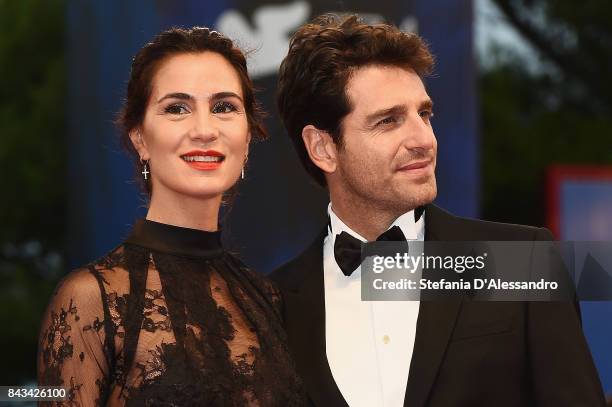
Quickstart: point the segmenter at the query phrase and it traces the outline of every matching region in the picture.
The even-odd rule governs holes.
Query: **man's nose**
[[[431,125],[427,122],[418,114],[413,117],[407,123],[406,133],[404,139],[404,144],[407,149],[420,149],[426,151],[433,150],[436,143],[435,136]]]

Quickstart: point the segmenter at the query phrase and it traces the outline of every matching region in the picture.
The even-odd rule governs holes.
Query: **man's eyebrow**
[[[180,92],[173,92],[167,94],[160,98],[157,102],[158,103],[162,102],[163,100],[170,99],[188,100],[192,101],[196,99],[194,96],[186,93]],[[213,94],[208,98],[211,100],[217,100],[225,98],[233,97],[239,99],[242,103],[242,98],[234,92],[224,91],[225,92],[220,92]]]
[[[419,111],[422,110],[432,110],[434,105],[433,101],[430,99],[429,99],[422,101],[419,107]]]
[[[407,110],[406,106],[402,105],[397,105],[391,107],[378,110],[366,116],[366,122],[370,123],[371,122],[376,121],[390,115],[399,115],[406,114]]]

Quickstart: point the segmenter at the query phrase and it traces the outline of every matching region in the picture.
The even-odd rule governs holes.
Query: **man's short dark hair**
[[[326,14],[316,18],[310,23],[303,26],[292,36],[288,53],[280,66],[277,102],[280,116],[306,170],[320,185],[325,186],[326,182],[322,171],[311,162],[302,139],[302,131],[305,126],[310,124],[330,134],[337,146],[342,147],[341,120],[353,110],[345,90],[352,72],[361,67],[372,65],[394,66],[414,70],[421,78],[431,73],[434,63],[434,59],[426,44],[418,35],[402,32],[395,26],[386,24],[369,25],[360,21],[356,14],[341,18],[335,15]]]

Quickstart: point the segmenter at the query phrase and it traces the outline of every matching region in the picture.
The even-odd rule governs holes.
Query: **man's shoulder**
[[[553,236],[548,229],[539,227],[524,225],[489,221],[453,215],[447,211],[435,205],[428,205],[426,212],[426,229],[432,232],[438,240],[510,241],[553,240]]]
[[[282,288],[289,288],[297,283],[298,277],[300,277],[302,267],[300,267],[300,263],[302,263],[301,258],[304,254],[304,252],[296,257],[278,267],[269,274],[268,277],[275,282]]]
[[[297,256],[272,271],[268,276],[282,288],[287,289],[291,289],[297,287],[304,279],[308,271],[314,271],[318,269],[322,270],[323,260],[323,244],[327,228],[316,236],[314,240]]]
[[[498,222],[468,218],[459,217],[459,220],[463,222],[466,228],[473,234],[479,237],[478,240],[497,240],[502,241],[525,240],[552,240],[553,238],[551,233],[548,229],[544,228],[526,225]]]

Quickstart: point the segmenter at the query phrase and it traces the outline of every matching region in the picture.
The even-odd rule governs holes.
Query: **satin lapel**
[[[327,230],[324,234],[320,235],[311,246],[298,260],[296,265],[303,274],[303,278],[295,291],[285,293],[287,327],[296,364],[310,398],[316,406],[347,406],[333,378],[326,355],[324,278],[323,273],[323,240]]]
[[[427,401],[441,364],[460,310],[460,300],[451,300],[447,301],[422,301],[420,305],[416,331],[416,336],[410,368],[404,404],[405,407],[422,407],[426,406]],[[426,206],[425,215],[425,241],[440,240],[456,240],[454,235],[456,231],[453,224],[453,216],[431,204]]]

